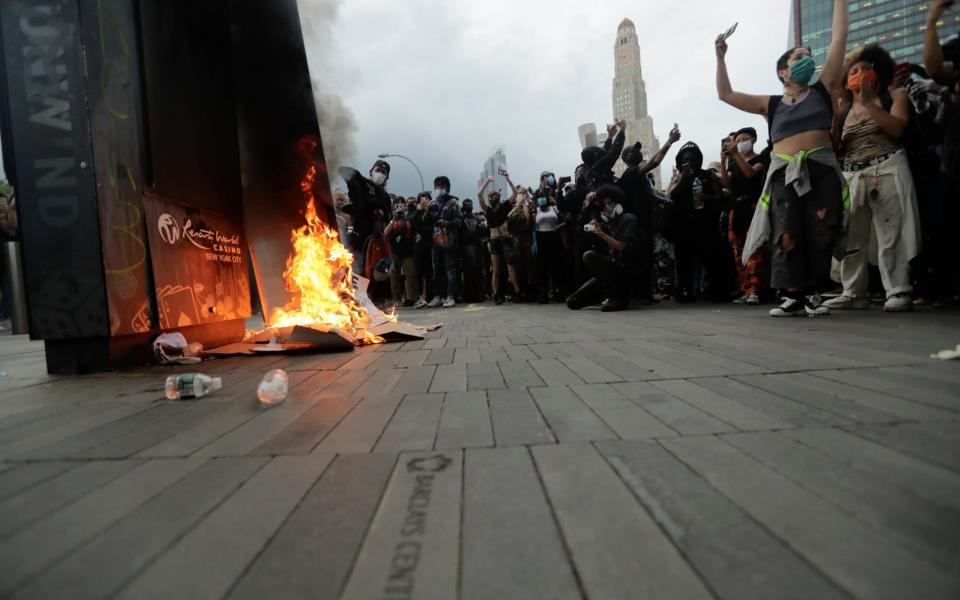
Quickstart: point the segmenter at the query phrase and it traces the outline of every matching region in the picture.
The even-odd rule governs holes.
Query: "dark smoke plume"
[[[353,160],[356,148],[353,137],[357,127],[354,115],[331,84],[335,60],[339,52],[334,42],[334,29],[342,0],[298,0],[301,21],[323,147],[328,169],[333,180],[339,166]]]

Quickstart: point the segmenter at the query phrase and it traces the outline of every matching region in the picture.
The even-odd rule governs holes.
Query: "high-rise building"
[[[850,30],[848,38],[848,50],[872,43],[878,43],[888,51],[897,62],[922,63],[922,52],[926,27],[926,19],[930,0],[873,0],[849,2]],[[792,0],[790,30],[788,37],[788,47],[805,46],[810,48],[813,56],[819,65],[823,65],[831,39],[833,0]],[[960,9],[948,9],[938,27],[942,40],[960,29]]]
[[[503,149],[498,149],[484,161],[484,166],[478,182],[478,189],[488,177],[493,176],[495,180],[487,190],[487,194],[495,190],[500,190],[504,199],[510,195],[509,187],[505,177],[499,173],[501,168],[506,169],[506,157]]]
[[[642,77],[640,48],[634,22],[625,18],[618,27],[615,45],[615,76],[613,80],[613,114],[615,119],[623,119],[626,123],[626,145],[641,141],[642,151],[645,157],[649,158],[659,150],[660,144],[654,133],[652,118],[648,115],[647,98],[645,83]],[[656,168],[652,171],[658,188],[661,184],[660,169]],[[615,171],[618,175],[626,168],[622,161],[618,161]]]

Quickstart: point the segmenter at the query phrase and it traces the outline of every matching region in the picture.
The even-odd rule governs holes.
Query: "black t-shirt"
[[[642,173],[639,165],[630,167],[624,171],[618,182],[618,186],[623,190],[625,199],[623,206],[625,212],[636,215],[639,227],[649,232],[652,218],[652,199],[653,193],[651,184],[646,175]]]
[[[480,244],[480,220],[475,214],[471,213],[463,216],[461,227],[461,235],[460,240],[461,246],[475,246]]]
[[[488,228],[494,229],[503,225],[506,221],[508,215],[512,207],[508,202],[501,201],[495,205],[489,205],[485,212]]]
[[[639,241],[638,234],[638,221],[635,215],[625,212],[612,221],[604,225],[604,228],[610,236],[614,238],[625,246],[619,257],[622,261],[632,261],[635,256]]]
[[[741,170],[739,165],[735,161],[731,161],[730,167],[732,194],[735,199],[747,198],[752,202],[756,202],[759,198],[762,192],[764,186],[765,180],[762,172],[752,177],[747,177]],[[762,155],[758,155],[747,161],[750,166],[764,163],[764,159]]]

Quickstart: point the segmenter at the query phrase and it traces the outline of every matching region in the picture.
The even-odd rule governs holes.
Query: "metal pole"
[[[416,170],[418,174],[420,180],[421,186],[421,191],[426,191],[423,177],[421,172],[416,163],[407,157],[403,155],[399,154],[380,154],[377,158],[385,158],[396,157],[401,158],[409,162]]]
[[[28,322],[23,275],[21,266],[19,242],[6,242],[4,250],[4,260],[6,261],[7,275],[10,279],[9,289],[11,292],[10,305],[12,332],[16,334],[28,334]]]

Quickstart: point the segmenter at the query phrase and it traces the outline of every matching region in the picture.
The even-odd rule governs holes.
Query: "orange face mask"
[[[865,85],[869,88],[876,89],[877,79],[876,73],[872,70],[864,70],[855,74],[848,76],[847,85],[847,89],[854,93],[860,93],[861,87]]]

